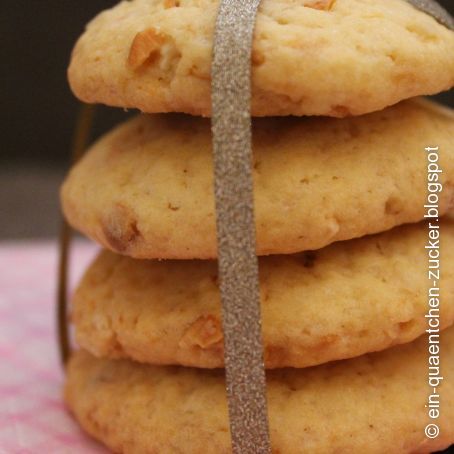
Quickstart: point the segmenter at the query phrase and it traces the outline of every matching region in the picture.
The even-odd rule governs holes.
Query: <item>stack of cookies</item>
[[[454,112],[425,99],[408,99],[449,89],[454,83],[454,33],[403,0],[264,0],[258,15],[252,61],[253,117],[253,132],[255,209],[270,427],[273,453],[424,453],[443,449],[454,442],[454,328],[438,333],[454,323],[454,224],[446,215],[454,205]],[[66,401],[83,428],[117,453],[222,453],[231,452],[224,377],[223,338],[216,258],[217,254],[210,119],[210,105],[210,65],[217,0],[135,0],[123,2],[94,19],[76,45],[69,70],[70,83],[76,95],[85,102],[140,109],[143,113],[100,139],[71,171],[62,189],[63,210],[71,225],[106,248],[87,271],[73,299],[73,319],[80,351],[74,353],[68,367]],[[429,266],[436,267],[427,251],[440,249],[441,290],[429,300]],[[436,197],[428,202],[428,164],[437,164]],[[436,320],[432,337],[425,336],[429,321]],[[435,394],[430,386],[438,376]]]

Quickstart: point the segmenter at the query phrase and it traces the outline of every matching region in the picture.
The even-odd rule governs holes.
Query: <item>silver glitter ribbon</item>
[[[411,4],[418,9],[424,12],[433,17],[441,24],[445,26],[451,30],[454,30],[454,20],[452,16],[437,2],[433,0],[406,0]]]
[[[251,120],[250,112],[251,94],[251,55],[254,27],[260,0],[221,0],[216,23],[212,69],[212,122],[215,175],[215,189],[220,284],[223,315],[226,379],[233,453],[271,453],[267,411],[266,388],[261,327],[259,278],[256,251],[253,197]],[[453,29],[453,19],[437,2],[430,0],[407,0],[418,9],[429,14],[446,27]]]
[[[258,263],[256,253],[252,166],[251,121],[250,111],[251,97],[251,49],[256,15],[260,0],[221,0],[217,18],[212,67],[212,122],[215,176],[215,188],[220,286],[223,311],[223,320],[226,378],[232,445],[233,453],[271,453],[269,434],[266,395],[266,382],[264,366],[261,327]]]

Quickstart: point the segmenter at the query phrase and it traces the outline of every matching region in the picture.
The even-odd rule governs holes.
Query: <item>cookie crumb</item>
[[[128,58],[128,65],[134,70],[139,69],[144,63],[153,61],[159,54],[162,46],[166,40],[166,36],[153,28],[150,28],[137,34],[134,39],[131,46]]]
[[[102,231],[106,241],[113,250],[121,253],[127,251],[133,242],[142,235],[141,234],[137,225],[137,221],[131,209],[121,204],[117,204],[110,214],[102,221]]]
[[[351,110],[346,106],[342,105],[334,105],[336,106],[332,106],[330,114],[334,117],[342,118],[344,117],[351,116],[352,114]]]
[[[179,206],[175,206],[173,205],[169,202],[168,204],[168,208],[172,211],[177,211],[181,208]]]
[[[222,342],[223,338],[222,328],[220,320],[212,314],[209,315],[201,316],[194,322],[189,327],[179,342],[180,346],[192,347],[196,346],[205,349],[217,346]]]
[[[164,0],[164,8],[167,9],[175,7],[179,7],[180,5],[180,1],[178,0]]]
[[[254,49],[253,48],[251,58],[253,67],[254,66],[258,66],[262,65],[265,61],[265,57],[263,53],[261,51]]]
[[[310,1],[307,5],[304,6],[314,9],[322,10],[327,11],[331,10],[334,6],[336,0],[312,0],[314,1]]]

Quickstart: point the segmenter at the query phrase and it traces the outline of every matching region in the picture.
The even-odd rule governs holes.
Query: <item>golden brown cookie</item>
[[[427,197],[427,146],[439,146],[439,164],[443,171],[444,189],[440,196],[440,216],[453,205],[454,177],[454,113],[428,101],[414,100],[405,102],[377,113],[346,119],[306,118],[275,118],[257,119],[254,123],[254,167],[257,249],[258,255],[283,254],[319,249],[335,241],[345,240],[383,231],[404,223],[418,222],[424,217]],[[124,124],[100,140],[72,170],[63,186],[62,201],[65,214],[72,225],[108,249],[138,258],[208,259],[217,256],[210,125],[208,120],[187,116],[168,114],[151,116],[140,116]]]
[[[420,95],[431,94],[448,89],[454,84],[454,34],[426,14],[416,9],[404,0],[263,0],[258,15],[252,58],[252,82],[253,88],[252,113],[256,116],[283,115],[322,115],[339,117],[362,114],[382,109],[401,100]],[[210,116],[210,72],[213,31],[218,4],[218,0],[127,0],[102,13],[90,23],[74,49],[69,70],[69,79],[74,93],[85,102],[137,108],[145,112],[183,112],[198,115]]]
[[[435,390],[440,396],[432,399],[432,406],[438,399],[440,415],[436,421],[428,417],[428,397],[432,390],[428,383],[428,340],[425,336],[413,343],[357,358],[302,370],[292,369],[275,370],[267,374],[269,417],[273,452],[289,454],[310,453],[316,454],[337,453],[397,454],[429,453],[448,447],[454,438],[454,328],[441,333],[441,373],[445,378]],[[223,370],[209,371],[197,369],[141,365],[128,361],[99,360],[82,351],[74,355],[69,365],[66,399],[72,411],[85,430],[119,454],[150,453],[221,454],[230,452],[229,430]],[[425,436],[425,426],[436,422],[440,428],[440,437],[431,440]],[[431,372],[438,373],[435,367]]]
[[[384,349],[396,344],[409,342],[424,333],[427,327],[426,315],[428,311],[427,290],[428,281],[427,260],[428,229],[425,223],[397,228],[389,232],[356,240],[337,243],[319,251],[289,256],[261,257],[260,264],[262,311],[266,366],[270,368],[283,367],[304,367]],[[131,259],[104,251],[86,273],[74,297],[73,318],[78,344],[98,357],[128,358],[153,364],[177,364],[206,368],[223,367],[223,338],[216,261],[147,261]],[[454,221],[443,223],[441,231],[442,273],[442,292],[441,319],[443,328],[454,322]]]

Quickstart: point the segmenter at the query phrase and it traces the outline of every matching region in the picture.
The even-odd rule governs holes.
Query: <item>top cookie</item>
[[[253,86],[252,115],[257,116],[284,115],[323,115],[340,117],[380,110],[401,100],[423,94],[434,94],[454,85],[454,34],[430,17],[403,0],[275,0],[263,0],[258,16],[252,59],[252,80]],[[69,80],[75,94],[83,101],[139,109],[145,112],[181,112],[210,116],[210,73],[213,33],[218,0],[135,0],[125,1],[102,13],[90,23],[74,49],[69,70]]]

